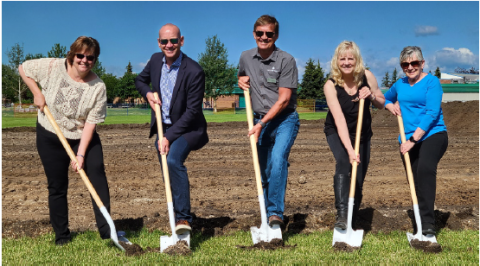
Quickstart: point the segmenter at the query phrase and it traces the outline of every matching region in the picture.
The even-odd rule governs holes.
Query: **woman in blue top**
[[[423,72],[425,61],[420,48],[415,46],[409,46],[404,48],[400,55],[400,65],[406,76],[393,84],[389,91],[385,92],[385,108],[395,115],[401,115],[404,123],[405,134],[408,141],[400,145],[402,161],[404,153],[409,152],[422,224],[422,234],[436,234],[435,227],[434,205],[436,190],[436,175],[438,163],[446,151],[448,144],[448,137],[442,111],[441,104],[443,91],[438,78]]]

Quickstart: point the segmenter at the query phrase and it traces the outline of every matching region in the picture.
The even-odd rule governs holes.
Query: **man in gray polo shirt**
[[[240,58],[238,77],[238,86],[244,90],[251,89],[251,97],[255,120],[255,126],[248,132],[249,136],[253,134],[257,140],[258,154],[264,192],[266,208],[268,219],[270,225],[278,224],[283,225],[284,204],[289,164],[288,159],[291,148],[296,138],[300,126],[298,114],[295,110],[296,106],[298,75],[295,59],[289,54],[276,47],[275,43],[279,35],[279,23],[273,16],[263,15],[255,21],[253,35],[257,43],[257,47],[243,52]]]

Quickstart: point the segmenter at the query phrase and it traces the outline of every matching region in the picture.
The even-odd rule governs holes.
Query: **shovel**
[[[119,243],[114,223],[106,208],[96,192],[94,188],[88,178],[84,170],[85,169],[78,169],[78,172],[80,175],[92,197],[109,225],[111,231],[110,236],[115,245],[123,251],[126,251]],[[65,149],[71,160],[79,164],[74,153],[63,134],[57,124],[47,106],[44,106],[44,111],[49,121],[53,127],[58,137]],[[130,243],[128,240],[126,242]]]
[[[338,242],[343,242],[347,244],[352,247],[361,247],[363,236],[364,230],[353,230],[352,225],[351,227],[353,212],[355,191],[356,183],[357,167],[357,163],[355,160],[352,165],[349,197],[348,204],[347,227],[345,230],[334,228],[333,240],[332,245],[333,246]],[[358,155],[359,153],[360,141],[363,118],[364,99],[360,99],[359,104],[359,108],[355,142],[355,154]]]
[[[250,136],[250,141],[252,152],[254,168],[256,180],[258,195],[259,202],[261,215],[261,224],[260,228],[256,227],[257,226],[251,227],[251,232],[253,243],[256,244],[260,242],[270,242],[274,239],[282,239],[282,234],[281,230],[280,225],[276,224],[271,227],[268,225],[267,218],[264,195],[262,186],[260,170],[256,143],[254,134]],[[244,90],[244,92],[249,130],[253,129],[253,115],[252,111],[250,95],[248,90]]]
[[[414,239],[421,241],[429,241],[433,243],[437,243],[435,235],[428,234],[425,237],[422,233],[422,227],[421,220],[416,192],[413,177],[413,176],[409,154],[407,151],[404,155],[405,162],[408,180],[409,185],[410,187],[413,205],[414,214],[417,228],[417,234],[413,235],[412,233],[407,233],[407,237],[410,245],[412,245],[411,241]],[[405,132],[404,129],[403,120],[401,116],[397,116],[398,120],[399,127],[402,144],[406,142]]]
[[[166,195],[170,226],[172,232],[172,236],[160,236],[160,251],[162,252],[170,246],[174,246],[177,242],[182,241],[186,241],[190,248],[190,233],[188,232],[179,235],[175,233],[175,219],[173,205],[171,190],[169,174],[167,162],[167,155],[163,154],[161,157],[162,167],[165,186]],[[155,111],[157,128],[159,140],[162,141],[163,137],[163,129],[162,122],[160,105],[155,104]],[[155,91],[154,96],[157,101],[159,100],[158,94]]]

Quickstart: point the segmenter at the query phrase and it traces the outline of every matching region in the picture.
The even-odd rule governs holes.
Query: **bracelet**
[[[83,158],[84,158],[84,155],[78,154],[75,156],[79,156]]]
[[[371,96],[370,99],[372,101],[374,101],[376,98],[377,97],[373,94],[370,95],[374,97],[372,98]]]
[[[260,127],[265,128],[266,125],[265,124],[262,120],[259,120],[258,123],[262,126]]]

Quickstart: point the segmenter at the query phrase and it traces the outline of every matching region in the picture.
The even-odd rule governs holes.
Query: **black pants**
[[[70,238],[70,232],[68,226],[68,205],[67,200],[68,178],[68,174],[70,163],[70,158],[64,148],[56,134],[48,131],[37,123],[37,149],[47,177],[49,194],[48,200],[50,215],[50,220],[56,235],[56,241]],[[89,145],[86,151],[85,158],[84,169],[89,179],[107,210],[110,212],[110,198],[108,185],[105,172],[103,157],[103,152],[99,136],[95,132]],[[100,235],[103,239],[110,238],[110,229],[108,224],[92,197],[93,206],[96,220]],[[76,140],[66,139],[75,153],[81,140]]]
[[[448,135],[446,131],[444,131],[432,135],[423,141],[416,144],[409,152],[416,192],[422,224],[435,224],[434,206],[436,194],[436,181],[437,167],[440,160],[446,151],[448,144]],[[405,166],[404,156],[402,154],[401,158]]]
[[[330,135],[326,136],[329,146],[334,156],[336,161],[335,172],[335,176],[343,175],[347,176],[351,176],[352,165],[349,158],[348,153],[341,140],[338,134],[335,133]],[[355,192],[355,197],[354,206],[358,209],[360,206],[363,196],[363,185],[367,171],[370,159],[370,138],[368,140],[360,143],[359,151],[360,159],[361,163],[357,165],[357,170]],[[348,203],[348,193],[346,193],[346,198],[341,201]]]

